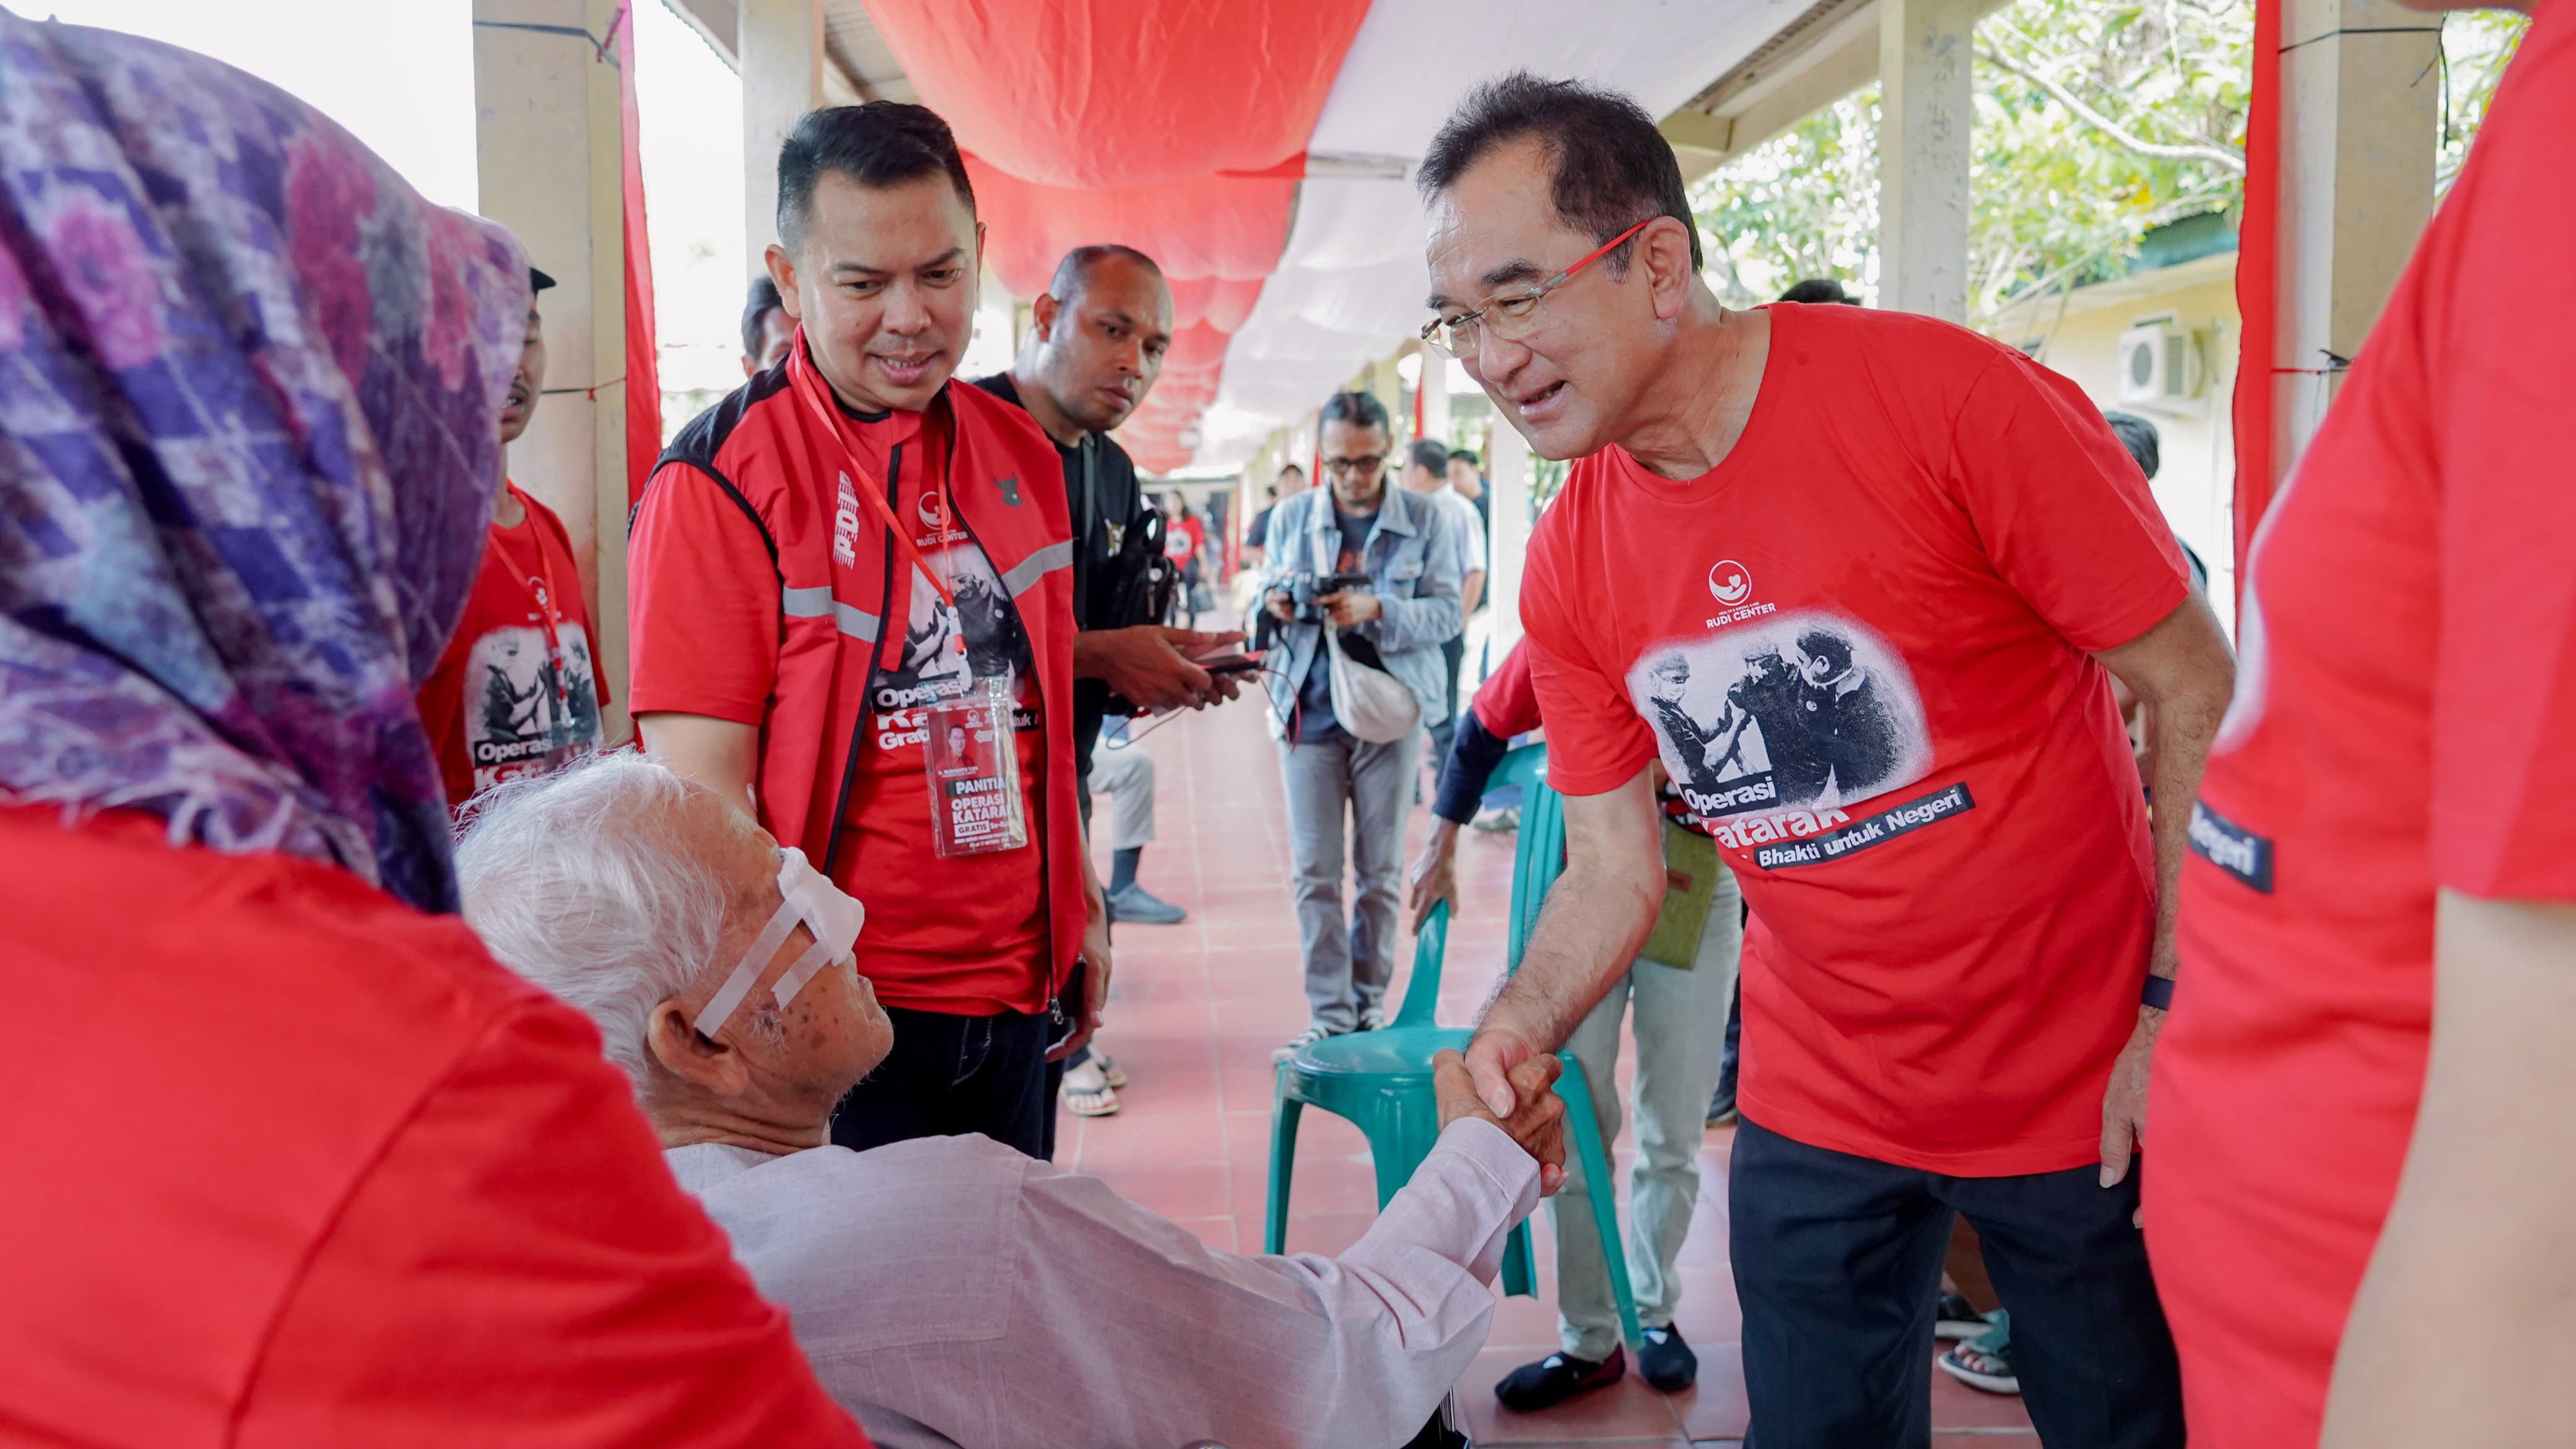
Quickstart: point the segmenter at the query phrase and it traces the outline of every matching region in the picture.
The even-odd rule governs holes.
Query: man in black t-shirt
[[[1237,634],[1201,633],[1111,617],[1120,593],[1120,564],[1131,531],[1144,529],[1152,511],[1129,455],[1105,434],[1128,417],[1158,375],[1173,326],[1170,293],[1155,262],[1130,248],[1097,244],[1067,254],[1046,293],[1033,302],[1034,322],[1011,372],[978,381],[977,385],[1024,408],[1056,444],[1062,461],[1072,520],[1076,679],[1074,731],[1077,767],[1088,781],[1109,699],[1114,694],[1148,710],[1195,708],[1233,698],[1239,687],[1231,676],[1213,676],[1191,661],[1242,642]],[[1173,924],[1186,912],[1146,893],[1134,880],[1144,840],[1114,841],[1108,897],[1113,921]]]

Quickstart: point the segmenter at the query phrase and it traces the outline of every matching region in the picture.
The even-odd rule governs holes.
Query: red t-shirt
[[[865,1444],[814,1382],[780,1311],[759,1299],[721,1234],[671,1181],[651,1132],[587,1021],[492,962],[458,918],[422,916],[338,869],[295,857],[170,848],[160,820],[115,813],[66,830],[59,807],[0,808],[0,972],[16,1019],[0,1131],[0,1234],[15,1246],[0,1280],[0,1438],[94,1445],[404,1445]]]
[[[2113,1058],[2132,1031],[2151,940],[2154,871],[2141,790],[2098,651],[2131,641],[2184,601],[2185,565],[2136,468],[2074,384],[1988,339],[1931,319],[1842,307],[1772,306],[1769,360],[1744,437],[1709,475],[1678,482],[1655,477],[1616,447],[1579,462],[1532,537],[1522,603],[1557,790],[1598,794],[1632,779],[1658,751],[1677,790],[1723,849],[1750,904],[1740,1105],[1749,1120],[1808,1144],[1947,1174],[2000,1175],[2071,1169],[2098,1156],[2101,1097]]]
[[[950,416],[944,407],[857,420],[860,462],[882,481],[899,446],[896,513],[957,601],[952,612],[900,548],[892,551],[911,601],[898,664],[886,668],[884,650],[869,685],[871,710],[832,871],[835,882],[866,905],[869,920],[855,948],[860,969],[888,1005],[966,1015],[1041,1010],[1049,988],[1047,919],[1036,781],[1041,780],[1044,733],[1033,656],[1014,602],[978,543],[948,521],[945,489]],[[778,577],[758,529],[718,485],[695,469],[673,468],[657,480],[654,506],[640,514],[630,546],[631,706],[636,712],[675,711],[760,725],[776,680],[779,646],[772,622]],[[933,801],[924,755],[932,701],[1004,668],[1013,673],[1018,703],[1014,731],[1028,844],[1018,849],[942,859],[933,853]],[[880,546],[884,532],[872,509],[859,513],[862,546]]]
[[[499,781],[544,772],[602,743],[601,711],[609,699],[605,676],[597,669],[578,575],[566,532],[557,514],[513,485],[507,485],[527,513],[516,527],[491,526],[481,565],[457,630],[417,698],[424,725],[438,753],[448,798],[456,806]]]
[[[2148,1241],[2179,1349],[2194,1444],[2220,1447],[2313,1444],[2346,1315],[2394,1192],[2413,1129],[2431,1026],[2436,890],[2497,899],[2576,901],[2576,520],[2563,425],[2565,384],[2576,377],[2576,213],[2564,151],[2576,128],[2576,9],[2561,0],[2528,31],[2471,153],[2320,431],[2262,526],[2247,579],[2237,697],[2208,766],[2183,879],[2178,996],[2157,1053],[2151,1104]]]
[[[1505,740],[1540,728],[1542,723],[1529,660],[1534,652],[1525,639],[1513,647],[1489,676],[1478,686],[1470,702],[1480,724],[1489,733]]]

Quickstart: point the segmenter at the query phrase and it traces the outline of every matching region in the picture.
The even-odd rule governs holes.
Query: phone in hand
[[[1254,653],[1236,652],[1227,654],[1194,659],[1193,663],[1211,674],[1246,673],[1258,671],[1261,666],[1260,656]]]

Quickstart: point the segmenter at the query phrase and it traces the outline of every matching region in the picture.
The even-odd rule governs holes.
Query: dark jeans
[[[918,1137],[982,1133],[1034,1157],[1043,1157],[1053,1103],[1045,1088],[1049,1016],[1006,1012],[991,1016],[970,1016],[888,1007],[896,1038],[888,1058],[841,1101],[830,1124],[833,1143],[858,1151]]]
[[[2142,1168],[2112,1190],[2099,1187],[2097,1165],[2034,1175],[1990,1178],[1949,1177],[1801,1144],[1746,1121],[1736,1129],[1730,1172],[1731,1255],[1743,1314],[1742,1353],[1751,1411],[1750,1449],[1927,1449],[1935,1299],[1954,1212],[1975,1226],[1997,1289],[2012,1318],[2012,1359],[2031,1418],[2046,1449],[2165,1449],[2185,1443],[2177,1363],[2138,1229],[2132,1225]]]
[[[1442,645],[1446,675],[1447,716],[1441,724],[1429,728],[1431,750],[1429,761],[1435,779],[1445,765],[1456,728],[1463,663],[1466,646],[1462,635],[1452,637]]]

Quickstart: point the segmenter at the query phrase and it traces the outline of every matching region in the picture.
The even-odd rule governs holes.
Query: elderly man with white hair
[[[1561,1100],[1545,1089],[1555,1059],[1534,1060],[1521,1115],[1499,1122],[1483,1109],[1455,1053],[1444,1055],[1436,1083],[1444,1126],[1435,1149],[1359,1242],[1336,1258],[1219,1252],[1106,1187],[980,1136],[921,1138],[857,1153],[828,1144],[832,1108],[891,1048],[894,1030],[850,954],[860,907],[710,790],[634,753],[618,753],[485,796],[458,851],[466,915],[496,957],[592,1017],[660,1136],[672,1172],[722,1227],[763,1293],[784,1306],[816,1374],[882,1447],[1077,1444],[1167,1449],[1211,1439],[1235,1446],[1397,1446],[1425,1424],[1485,1340],[1504,1237],[1562,1174]]]

